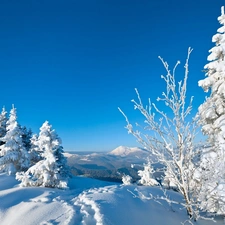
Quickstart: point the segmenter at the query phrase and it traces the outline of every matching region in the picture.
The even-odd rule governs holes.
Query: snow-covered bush
[[[193,51],[189,47],[187,59],[185,64],[184,79],[177,83],[175,79],[175,72],[177,67],[180,63],[179,60],[171,72],[167,63],[161,58],[160,58],[166,70],[167,74],[166,76],[161,76],[166,84],[166,91],[162,93],[162,97],[156,100],[160,101],[165,104],[166,109],[161,110],[149,100],[148,106],[144,105],[136,88],[136,90],[138,101],[132,100],[134,104],[135,109],[139,110],[144,117],[144,121],[143,125],[137,124],[139,130],[136,130],[121,109],[119,109],[126,119],[128,133],[131,133],[144,148],[149,151],[151,160],[155,161],[151,163],[158,163],[168,169],[173,178],[174,185],[176,186],[178,191],[183,195],[185,202],[184,207],[185,207],[190,218],[197,219],[199,216],[198,206],[196,200],[195,185],[197,184],[193,181],[195,170],[195,160],[197,152],[194,144],[198,127],[195,119],[193,119],[188,115],[191,113],[192,105],[192,98],[190,98],[190,102],[186,106],[187,94],[188,64],[190,53]]]
[[[63,154],[63,149],[61,145],[61,141],[55,131],[51,129],[51,125],[46,121],[41,127],[37,143],[38,147],[42,151],[42,155],[43,159],[31,167],[25,172],[19,173],[16,174],[16,179],[21,181],[21,186],[42,186],[46,187],[67,188],[67,181],[70,174],[68,168],[66,164],[66,159]]]
[[[158,185],[158,183],[153,177],[154,170],[153,169],[149,161],[147,164],[144,164],[144,168],[143,170],[139,170],[138,172],[138,176],[142,177],[141,178],[138,182],[139,184],[147,186],[154,186]]]
[[[132,182],[132,177],[128,175],[125,175],[125,173],[122,177],[122,181],[124,185],[130,185]]]
[[[3,171],[8,173],[9,174],[13,174],[17,172],[17,171],[21,171],[26,170],[29,166],[30,165],[29,156],[22,139],[22,134],[23,134],[21,129],[17,122],[16,108],[13,107],[10,112],[10,116],[9,119],[6,124],[6,135],[0,140],[4,142],[4,143],[0,148],[0,171]]]
[[[225,143],[225,20],[224,7],[221,8],[221,16],[218,17],[218,21],[222,26],[218,29],[218,33],[213,36],[212,41],[216,44],[213,48],[209,50],[210,54],[208,58],[209,63],[205,65],[206,73],[206,78],[199,81],[199,84],[206,92],[211,91],[210,95],[199,108],[200,122],[202,126],[203,135],[204,134],[208,136],[208,142],[210,147],[204,149],[201,160],[201,175],[200,179],[201,187],[201,193],[198,198],[201,202],[201,207],[207,211],[225,215]]]
[[[162,183],[163,187],[168,189],[172,189],[176,190],[177,188],[176,184],[176,180],[174,179],[176,179],[173,174],[173,172],[170,172],[170,168],[167,168],[164,175]]]

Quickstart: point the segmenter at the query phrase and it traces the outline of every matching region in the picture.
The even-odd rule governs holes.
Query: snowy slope
[[[148,196],[150,192],[155,195],[161,194],[159,188],[143,187],[133,185],[129,186],[118,185],[110,183],[82,177],[77,177],[70,180],[69,186],[69,190],[62,190],[46,188],[22,188],[18,187],[18,183],[13,177],[0,174],[0,225],[16,225],[20,224],[25,225],[82,225],[152,225],[180,225],[182,221],[187,219],[186,213],[177,206],[170,207],[166,204],[161,205],[153,201],[147,200],[143,200],[133,196],[138,194],[137,190]],[[215,223],[208,221],[199,221],[195,224],[202,225],[210,225]],[[182,201],[181,197],[178,193],[172,192],[169,194],[174,198]],[[223,224],[222,220],[216,224]]]

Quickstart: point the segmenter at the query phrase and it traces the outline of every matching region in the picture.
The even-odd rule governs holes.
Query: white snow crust
[[[12,176],[8,176],[5,174],[0,174],[0,224],[9,225],[16,225],[20,224],[27,225],[106,225],[148,225],[152,224],[163,225],[179,225],[188,218],[184,209],[180,209],[180,205],[172,205],[172,208],[166,203],[159,204],[152,200],[146,200],[138,197],[141,193],[147,197],[150,193],[154,195],[158,195],[162,194],[160,189],[156,187],[151,187],[132,185],[125,186],[83,177],[75,177],[70,180],[68,185],[70,189],[64,190],[40,187],[19,187],[19,182]],[[170,198],[182,201],[182,197],[176,192],[170,191]],[[197,225],[209,225],[214,224],[212,221],[198,221]],[[217,224],[224,224],[221,218]]]

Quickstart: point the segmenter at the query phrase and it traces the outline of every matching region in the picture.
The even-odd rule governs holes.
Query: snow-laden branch
[[[175,77],[176,70],[180,62],[178,61],[175,65],[171,73],[168,63],[160,57],[159,58],[164,66],[167,73],[168,74],[160,76],[166,84],[166,92],[162,92],[162,97],[157,98],[157,101],[160,101],[164,103],[166,107],[166,111],[161,109],[149,99],[149,104],[146,106],[143,105],[140,95],[136,88],[137,100],[132,100],[135,110],[137,109],[142,115],[144,117],[144,121],[143,125],[137,124],[139,130],[135,130],[134,126],[129,121],[125,113],[119,108],[119,110],[123,115],[127,123],[126,129],[128,130],[128,133],[132,134],[143,147],[151,153],[153,159],[157,159],[157,162],[165,166],[167,174],[167,179],[170,179],[177,189],[183,196],[185,200],[184,205],[190,217],[196,219],[199,217],[197,202],[197,198],[195,193],[196,187],[195,189],[196,181],[195,183],[196,160],[197,150],[194,145],[198,129],[196,117],[189,119],[192,108],[193,97],[191,97],[189,102],[186,105],[187,89],[187,83],[189,71],[189,60],[192,49],[189,47],[186,62],[184,68],[184,80],[177,83]],[[168,115],[172,112],[172,116]]]

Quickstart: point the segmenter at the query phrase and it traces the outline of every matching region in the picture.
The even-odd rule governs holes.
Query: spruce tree
[[[209,50],[210,54],[208,58],[209,63],[205,65],[204,69],[206,70],[206,78],[199,81],[199,85],[207,92],[210,91],[210,95],[199,108],[200,123],[202,127],[203,134],[208,136],[209,147],[204,149],[201,159],[201,176],[199,176],[199,180],[201,192],[199,199],[201,202],[201,207],[207,211],[211,212],[215,212],[218,214],[225,214],[225,207],[224,203],[225,199],[225,131],[225,21],[224,6],[221,9],[221,16],[218,17],[218,21],[222,26],[218,29],[218,33],[213,36],[212,40],[215,44],[215,46]]]
[[[1,149],[0,154],[1,158],[0,159],[0,171],[3,171],[9,173],[7,174],[12,174],[18,171],[26,170],[29,166],[29,157],[28,153],[25,148],[24,144],[22,140],[22,134],[23,134],[21,129],[17,122],[16,108],[13,107],[10,112],[10,116],[9,119],[6,124],[6,135],[1,139],[4,143],[0,148]]]
[[[47,120],[40,129],[39,137],[38,138],[37,145],[42,154],[43,159],[38,162],[33,166],[28,169],[25,173],[17,173],[16,178],[21,181],[21,186],[37,186],[52,187],[63,188],[67,187],[67,179],[69,176],[69,170],[66,164],[66,159],[63,154],[63,149],[61,145],[61,140],[56,133],[54,129],[53,131]]]
[[[41,155],[42,152],[40,150],[38,146],[38,136],[37,134],[33,134],[30,140],[30,148],[29,152],[30,156],[31,166],[32,166],[42,159],[43,159]]]
[[[25,126],[21,126],[22,134],[22,139],[25,147],[28,152],[29,152],[29,151],[31,147],[32,129],[31,131],[31,129],[27,129],[27,127]]]
[[[0,115],[0,138],[4,137],[6,134],[6,128],[7,116],[6,118],[7,113],[4,107],[3,107],[2,111]],[[0,145],[4,144],[4,143],[1,139],[0,141]]]

